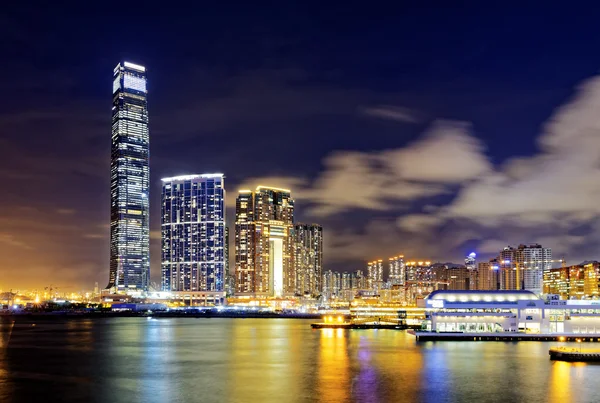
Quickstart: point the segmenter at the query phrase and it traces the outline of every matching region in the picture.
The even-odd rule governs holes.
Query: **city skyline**
[[[505,244],[541,243],[572,264],[596,259],[600,240],[600,212],[593,201],[600,185],[594,150],[600,146],[594,111],[600,91],[597,78],[600,56],[586,50],[600,45],[589,29],[591,15],[570,14],[565,8],[521,9],[539,17],[533,21],[473,4],[467,13],[447,8],[426,10],[398,3],[387,11],[377,10],[365,20],[363,6],[349,2],[342,20],[333,5],[322,5],[319,19],[308,8],[280,4],[272,10],[281,16],[275,21],[251,6],[240,3],[235,17],[222,5],[191,9],[186,15],[148,5],[148,18],[131,21],[117,33],[107,22],[113,16],[104,8],[92,13],[41,6],[33,14],[18,4],[11,5],[2,28],[10,46],[0,83],[8,94],[0,115],[0,175],[7,191],[0,194],[0,271],[4,273],[0,287],[29,288],[54,285],[91,288],[95,281],[106,287],[110,255],[110,168],[111,70],[117,60],[127,60],[148,68],[151,151],[150,205],[151,281],[160,284],[160,179],[192,172],[225,172],[229,189],[254,188],[262,183],[292,189],[299,204],[296,221],[320,223],[326,230],[324,268],[338,271],[364,269],[366,261],[402,254],[458,263],[472,250],[486,260]],[[225,202],[231,209],[235,198],[230,195]],[[233,239],[233,213],[228,222]],[[565,19],[567,26],[550,22]]]

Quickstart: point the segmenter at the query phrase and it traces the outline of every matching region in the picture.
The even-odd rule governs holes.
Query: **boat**
[[[571,362],[600,362],[600,350],[582,350],[577,348],[563,347],[554,347],[549,349],[550,360],[568,361]]]

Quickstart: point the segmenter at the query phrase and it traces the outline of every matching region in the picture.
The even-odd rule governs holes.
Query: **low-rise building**
[[[539,334],[600,334],[600,300],[548,300],[542,299],[532,292],[524,290],[472,291],[461,291],[439,290],[431,293],[426,299],[426,319],[423,326],[427,331],[440,332],[485,333],[512,332],[521,332]]]

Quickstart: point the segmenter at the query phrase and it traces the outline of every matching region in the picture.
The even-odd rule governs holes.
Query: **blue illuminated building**
[[[186,175],[162,179],[162,200],[161,223],[162,254],[161,259],[162,291],[198,291],[219,292],[224,291],[225,270],[227,266],[225,260],[226,255],[225,194],[223,174],[204,174],[200,175]]]
[[[132,293],[148,291],[150,274],[149,209],[149,141],[146,75],[145,67],[128,62],[118,63],[114,70],[113,85],[111,167],[110,259],[109,282],[107,287],[114,292]]]

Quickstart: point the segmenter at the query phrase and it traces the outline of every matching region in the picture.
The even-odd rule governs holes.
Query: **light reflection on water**
[[[457,402],[468,401],[491,402],[521,401],[534,402],[597,402],[600,366],[549,361],[548,348],[556,343],[431,342],[416,344],[413,337],[404,332],[387,330],[311,330],[310,321],[274,319],[165,319],[117,318],[97,320],[54,319],[29,323],[25,317],[16,322],[9,342],[7,336],[8,322],[0,320],[0,401],[47,401],[49,396],[60,396],[62,401],[135,402],[367,402]]]

